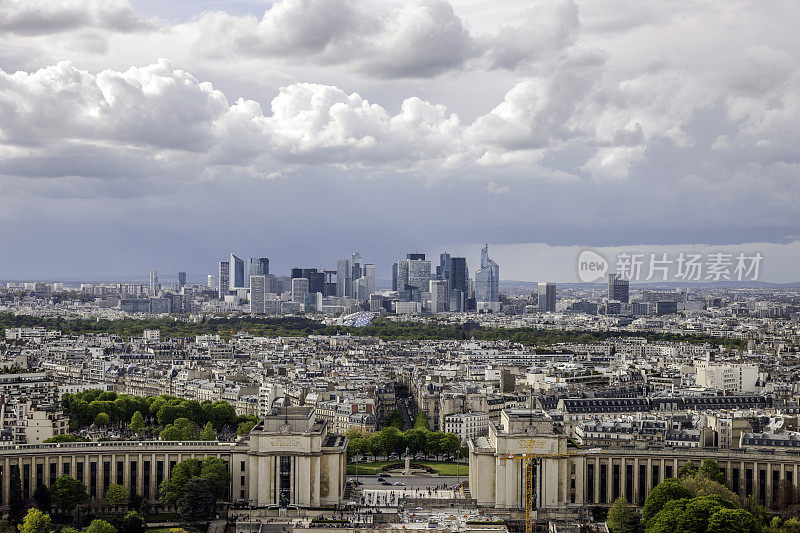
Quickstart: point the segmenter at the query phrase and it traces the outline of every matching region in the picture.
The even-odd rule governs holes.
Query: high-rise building
[[[354,252],[351,257],[350,261],[351,275],[351,280],[355,281],[361,278],[363,274],[362,269],[362,260],[360,255],[358,252]],[[355,289],[349,296],[356,297]]]
[[[230,290],[234,290],[238,288],[246,288],[245,281],[245,261],[234,254],[230,254],[230,263],[229,284]]]
[[[445,280],[449,280],[450,276],[451,264],[451,257],[449,253],[445,252],[440,254],[440,264],[436,268],[436,279]]]
[[[538,295],[539,309],[541,313],[550,312],[555,312],[556,308],[556,283],[542,282],[538,284]]]
[[[186,285],[186,272],[178,272],[178,285],[180,289]]]
[[[485,244],[481,253],[481,268],[476,272],[475,283],[475,294],[477,309],[479,311],[487,311],[498,312],[500,309],[499,286],[499,267],[496,262],[490,259],[488,255],[488,244]]]
[[[212,291],[215,287],[215,279],[214,275],[210,274],[207,277],[207,285],[208,289],[212,289]]]
[[[350,261],[347,259],[342,259],[337,261],[337,280],[336,297],[348,297],[351,292],[351,286],[352,280],[351,276]]]
[[[222,301],[229,291],[229,286],[230,264],[228,261],[219,261],[218,277],[219,281],[218,288],[218,298]]]
[[[629,281],[623,278],[618,274],[608,274],[608,300],[615,300],[624,303],[629,303]]]
[[[392,290],[397,292],[398,288],[398,263],[393,263],[392,268]]]
[[[448,310],[449,300],[448,280],[429,280],[429,290],[431,295],[430,306],[430,313],[441,313]]]
[[[265,313],[266,287],[266,275],[251,275],[249,280],[250,286],[250,314],[261,314]]]
[[[356,290],[354,296],[360,301],[368,301],[371,294],[375,293],[375,266],[372,264],[364,264],[361,268],[362,276],[355,281]]]
[[[249,258],[247,262],[247,267],[245,273],[245,286],[249,286],[249,277],[253,275],[269,275],[269,258]]]
[[[153,297],[157,296],[158,288],[159,290],[158,271],[156,270],[152,270],[152,268],[149,272],[149,296]]]
[[[309,294],[309,284],[308,279],[301,277],[292,278],[291,283],[291,294],[292,302],[300,304],[304,304],[306,295]]]
[[[469,277],[466,258],[462,257],[451,257],[450,262],[449,277],[447,278],[449,283],[449,289],[452,291],[456,290],[461,291],[466,295],[468,293],[469,281]]]

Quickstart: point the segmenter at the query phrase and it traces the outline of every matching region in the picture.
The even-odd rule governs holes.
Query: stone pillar
[[[604,503],[600,501],[600,458],[596,456],[595,460],[594,473],[594,481],[593,479],[594,487],[594,503]]]
[[[773,464],[768,462],[766,465],[766,479],[765,488],[766,492],[765,497],[765,506],[770,509],[773,505]]]

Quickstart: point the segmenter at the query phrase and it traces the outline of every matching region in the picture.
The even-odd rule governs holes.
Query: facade
[[[556,311],[556,283],[543,282],[538,284],[538,294],[539,310],[543,313]]]
[[[245,274],[245,286],[250,286],[249,280],[250,276],[257,275],[261,275],[265,276],[269,274],[269,258],[249,258],[247,262]]]
[[[232,479],[229,491],[231,500],[250,502],[258,506],[286,507],[292,505],[302,508],[331,508],[340,503],[344,493],[347,437],[329,434],[326,423],[315,420],[311,408],[289,408],[270,411],[246,439],[233,444],[213,441],[182,442],[160,441],[119,441],[24,445],[0,445],[0,506],[6,513],[9,507],[11,468],[18,467],[22,481],[23,499],[29,499],[39,484],[52,485],[58,476],[64,474],[72,476],[86,484],[91,504],[104,505],[102,498],[110,484],[116,483],[154,503],[158,502],[158,487],[170,474],[175,464],[190,458],[219,457],[228,463]]]
[[[157,294],[159,286],[158,277],[158,270],[149,270],[149,295],[154,298]]]
[[[230,263],[226,261],[219,262],[218,275],[219,284],[218,285],[218,297],[221,301],[228,294],[229,288]]]
[[[707,358],[696,367],[696,376],[695,381],[698,386],[722,391],[752,393],[756,391],[756,385],[758,378],[758,365],[744,364],[722,363],[716,364]]]
[[[624,303],[629,303],[629,281],[623,278],[618,274],[608,274],[608,300],[613,301],[618,301]]]
[[[250,287],[250,314],[261,314],[265,313],[266,283],[266,275],[251,275],[249,279]]]
[[[436,279],[438,280],[430,280],[429,285],[429,290],[431,294],[430,307],[430,313],[440,313],[448,311],[449,298],[448,283],[446,280]]]
[[[186,272],[178,272],[178,285],[180,289],[186,285]]]
[[[725,474],[727,482],[740,497],[753,496],[757,502],[770,508],[777,501],[779,484],[785,480],[796,484],[800,473],[800,457],[790,449],[784,449],[761,437],[755,438],[743,432],[741,440],[748,448],[727,450],[717,448],[689,447],[666,443],[662,446],[636,445],[591,449],[582,452],[567,447],[567,436],[556,431],[552,422],[543,412],[515,411],[505,410],[499,424],[490,423],[488,435],[468,439],[470,491],[480,507],[522,511],[525,507],[526,492],[524,470],[521,459],[507,459],[509,454],[520,455],[526,453],[547,455],[536,462],[533,473],[535,491],[531,495],[535,502],[534,507],[541,514],[578,512],[582,507],[597,505],[609,506],[620,496],[637,505],[642,505],[650,490],[667,478],[676,477],[679,469],[690,461],[697,465],[706,459],[715,460]]]
[[[242,288],[246,287],[245,282],[245,267],[244,260],[234,254],[230,254],[230,260],[229,287],[231,291],[233,291],[238,288]]]
[[[309,282],[307,278],[299,277],[291,279],[291,292],[292,302],[300,304],[305,304],[306,295],[309,294]]]
[[[488,412],[472,412],[468,413],[459,413],[445,416],[444,421],[444,431],[458,435],[461,439],[462,443],[466,442],[470,439],[487,434],[489,422],[489,416]]]
[[[476,272],[475,289],[476,302],[478,311],[487,311],[498,312],[500,309],[499,286],[499,267],[496,262],[490,259],[488,255],[488,243],[482,248],[481,259],[481,268]]]

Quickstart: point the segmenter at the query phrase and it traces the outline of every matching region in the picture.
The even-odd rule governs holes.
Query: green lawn
[[[413,464],[422,464],[437,469],[442,476],[454,476],[458,475],[464,477],[468,476],[468,465],[465,463],[458,464],[451,462],[446,462],[421,460],[419,461],[413,461]],[[402,461],[392,460],[394,461],[384,461],[364,462],[358,463],[358,472],[356,472],[356,464],[347,464],[347,475],[376,475],[381,474],[380,468],[389,464],[395,464]]]

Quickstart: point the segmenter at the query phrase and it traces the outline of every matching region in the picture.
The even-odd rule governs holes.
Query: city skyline
[[[118,0],[101,9],[98,2],[3,3],[0,39],[0,83],[4,116],[0,123],[0,213],[5,248],[18,259],[0,273],[3,278],[80,278],[141,272],[153,265],[171,272],[216,262],[215,249],[246,249],[259,242],[277,259],[335,261],[341,250],[352,247],[373,258],[381,279],[394,258],[384,249],[387,237],[397,249],[443,250],[492,243],[511,279],[554,278],[546,272],[522,276],[530,246],[591,247],[766,244],[783,248],[794,263],[800,262],[797,163],[798,84],[797,4],[675,2],[645,10],[639,3],[619,1],[611,12],[585,1],[479,3],[465,0],[406,3],[283,0],[279,2],[163,2]],[[798,281],[785,267],[765,280]]]

